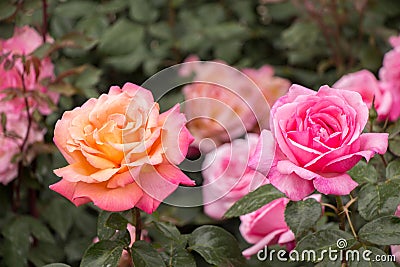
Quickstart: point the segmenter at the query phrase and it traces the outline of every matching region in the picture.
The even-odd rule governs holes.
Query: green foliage
[[[98,242],[91,245],[86,251],[81,262],[80,266],[84,267],[89,266],[104,266],[102,267],[111,266],[117,266],[123,250],[123,246],[119,243],[114,241],[102,240]]]
[[[278,190],[270,184],[268,184],[260,187],[248,194],[238,201],[223,215],[227,218],[236,217],[242,215],[247,214],[256,210],[267,204],[272,201],[278,198],[284,197],[284,194]]]
[[[385,216],[376,219],[366,224],[360,229],[359,234],[360,240],[370,242],[378,245],[393,245],[400,244],[400,218],[395,216]]]

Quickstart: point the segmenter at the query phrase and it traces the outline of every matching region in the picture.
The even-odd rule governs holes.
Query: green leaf
[[[135,267],[149,267],[158,266],[160,267],[165,266],[164,262],[159,253],[148,243],[144,241],[140,240],[135,242],[134,243],[132,247],[132,256],[134,264]]]
[[[125,19],[120,19],[114,24],[106,30],[100,40],[98,48],[100,52],[109,55],[122,55],[130,53],[141,43],[144,37],[144,31],[143,27],[137,24],[132,23]]]
[[[206,225],[200,227],[193,231],[188,240],[189,244],[188,250],[193,250],[200,254],[208,263],[222,267],[223,266],[244,266],[244,259],[243,257],[237,241],[231,234],[222,228],[214,226]]]
[[[116,231],[106,225],[107,221],[111,215],[113,213],[106,211],[101,211],[98,217],[97,226],[97,235],[100,240],[107,240],[111,238],[115,233]]]
[[[158,15],[158,11],[156,7],[151,6],[152,1],[142,0],[131,0],[129,5],[130,7],[129,14],[132,19],[137,21],[139,22],[148,23],[153,22],[157,19]]]
[[[45,220],[50,226],[53,230],[57,232],[63,240],[65,240],[70,229],[73,223],[73,218],[69,212],[73,208],[72,204],[61,198],[53,199],[42,214]]]
[[[396,159],[398,160],[391,161],[386,168],[386,178],[391,180],[396,179],[400,179],[400,159]]]
[[[179,240],[181,236],[180,232],[179,231],[175,225],[167,223],[153,221],[153,222],[156,227],[163,235],[169,239],[174,240]]]
[[[98,93],[95,89],[95,85],[99,82],[102,71],[101,69],[98,69],[92,66],[88,66],[77,78],[75,82],[75,86],[79,88],[84,94],[87,98],[96,97],[94,98],[98,97]]]
[[[362,187],[359,193],[358,210],[360,214],[365,220],[369,221],[379,216],[388,215],[394,214],[395,211],[400,202],[400,184],[388,180],[384,183],[376,185],[368,184]]]
[[[397,120],[394,124],[390,125],[387,129],[388,134],[389,132],[389,137],[387,138],[392,139],[397,136],[400,132],[400,120]]]
[[[56,8],[55,9],[55,15],[58,17],[64,17],[72,19],[74,19],[82,17],[87,16],[87,14],[96,10],[96,3],[95,3],[91,1],[83,1],[79,0],[81,1],[69,1],[64,3],[58,4]]]
[[[121,243],[107,240],[102,240],[98,242],[91,245],[86,251],[84,255],[80,265],[81,267],[94,266],[100,266],[104,267],[113,266],[117,266],[123,251],[123,247]]]
[[[30,243],[29,245],[30,234],[29,225],[24,222],[18,218],[14,218],[11,222],[4,226],[2,233],[5,238],[3,242],[3,255],[6,266],[27,266],[27,259]]]
[[[314,199],[311,198],[304,201],[299,201],[295,202],[291,201],[287,204],[285,211],[285,220],[288,225],[292,231],[295,235],[297,239],[307,233],[310,229],[314,227],[321,216],[322,212],[321,205]]]
[[[120,214],[118,213],[112,213],[108,218],[105,225],[113,229],[120,230],[125,230],[127,226],[128,222],[128,220]]]
[[[315,259],[310,258],[310,260],[315,261],[319,258],[321,258],[321,253],[325,250],[331,249],[336,250],[349,249],[354,245],[356,241],[352,235],[346,232],[340,230],[334,229],[329,229],[325,230],[322,230],[308,235],[299,241],[295,249],[299,252],[306,250],[310,250],[315,251]]]
[[[389,149],[394,155],[395,153],[395,155],[400,157],[400,136],[398,135],[392,139],[389,140]]]
[[[7,1],[4,1],[0,2],[0,20],[4,20],[10,17],[16,12],[17,8],[16,6],[11,4]]]
[[[24,217],[23,222],[29,225],[32,235],[41,241],[48,242],[53,244],[56,242],[55,241],[51,233],[47,227],[40,221],[39,220],[32,217]]]
[[[267,204],[272,201],[278,198],[284,197],[285,195],[270,184],[262,186],[251,192],[242,198],[238,201],[223,215],[227,218],[236,217],[242,215],[247,214],[256,210]]]
[[[165,265],[169,267],[179,267],[196,266],[196,263],[194,258],[192,254],[191,254],[184,248],[178,246],[178,247],[171,243],[170,246],[166,247],[164,251],[160,253],[161,256],[164,261]]]
[[[372,165],[368,165],[365,161],[361,161],[355,165],[352,169],[348,171],[348,173],[352,178],[354,180],[360,184],[365,183],[375,183],[377,180],[378,174],[376,170]]]
[[[347,259],[350,267],[367,267],[365,266],[374,267],[395,267],[395,264],[393,262],[385,261],[376,261],[376,256],[379,255],[383,256],[384,255],[388,256],[385,252],[375,247],[368,246],[366,247],[361,247],[358,249],[359,253],[358,252],[359,258],[356,256],[350,258],[350,254]]]
[[[49,263],[62,261],[64,257],[64,252],[62,247],[60,246],[53,246],[55,245],[50,243],[44,242],[37,242],[37,244],[30,249],[29,253],[28,258],[30,262],[34,263],[34,265],[40,267],[44,265]]]
[[[116,69],[123,72],[131,72],[137,69],[140,64],[145,60],[148,53],[145,46],[141,45],[138,45],[131,53],[124,55],[110,56],[105,59],[105,63],[112,66]]]
[[[360,239],[361,240],[373,243],[379,245],[400,245],[400,218],[395,216],[386,216],[374,220],[364,225],[360,230],[358,234]]]

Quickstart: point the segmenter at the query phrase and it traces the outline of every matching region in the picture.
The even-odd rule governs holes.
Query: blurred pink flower
[[[389,112],[389,120],[393,121],[397,120],[400,116],[400,45],[400,37],[391,37],[389,40],[394,48],[385,54],[383,61],[383,65],[379,72],[379,76],[381,83],[381,88],[385,91],[390,92],[392,97],[392,104],[391,108]]]
[[[43,44],[42,37],[32,28],[25,26],[20,28],[15,28],[14,35],[10,39],[4,40],[0,40],[0,56],[4,57],[0,64],[0,99],[4,99],[10,92],[5,93],[4,89],[17,90],[23,91],[23,81],[21,76],[24,71],[23,61],[21,55],[28,59],[32,59],[31,54],[36,49]],[[36,62],[39,64],[38,70],[39,74],[32,63],[29,70],[25,70],[24,79],[24,83],[27,91],[34,92],[32,96],[28,97],[30,110],[38,109],[41,114],[46,115],[52,113],[48,101],[50,101],[54,104],[58,103],[59,94],[51,91],[44,85],[45,81],[54,79],[54,67],[49,58],[45,58]],[[24,98],[17,93],[17,97],[10,101],[15,107],[16,111],[21,112],[25,109]],[[7,66],[14,61],[11,69]],[[52,41],[49,37],[47,41]]]
[[[377,153],[385,154],[388,144],[388,133],[362,133],[368,119],[369,112],[359,93],[346,90],[336,90],[324,85],[317,92],[298,85],[292,85],[287,95],[280,98],[273,106],[271,112],[271,128],[276,144],[275,154],[271,168],[267,168],[259,162],[271,160],[259,154],[271,155],[271,146],[262,147],[267,141],[262,140],[264,136],[262,133],[254,155],[250,160],[249,165],[263,173],[268,174],[269,182],[287,195],[291,200],[300,200],[312,193],[315,189],[324,194],[341,195],[349,194],[358,184],[346,173],[363,157],[369,160]]]
[[[12,181],[18,175],[18,165],[17,167],[18,160],[23,160],[21,159],[15,160],[14,157],[21,152],[21,147],[24,139],[27,133],[28,123],[28,119],[25,113],[15,109],[13,105],[7,102],[5,102],[0,105],[0,114],[3,113],[6,117],[5,133],[0,127],[0,183],[5,185]],[[25,156],[24,160],[30,161],[33,155],[27,150],[28,146],[36,142],[42,141],[44,133],[35,122],[32,122],[28,138],[24,147]]]
[[[367,104],[368,108],[371,108],[373,100],[375,96],[374,105],[377,111],[379,120],[385,120],[392,108],[392,93],[388,90],[384,90],[381,87],[379,82],[371,72],[367,70],[362,70],[357,72],[356,72],[345,75],[338,80],[332,87],[337,89],[341,89],[353,91],[358,92],[361,96],[364,102]]]
[[[284,214],[286,207],[290,200],[286,198],[279,198],[265,205],[259,209],[253,212],[240,217],[241,223],[239,229],[242,235],[247,242],[255,245],[243,251],[243,255],[248,258],[252,255],[256,254],[259,250],[264,249],[264,246],[268,246],[278,244],[282,246],[286,246],[287,250],[292,250],[295,246],[295,236],[286,223]],[[321,200],[321,194],[315,194],[308,197],[316,199],[319,203]]]
[[[264,175],[249,168],[248,163],[249,157],[254,153],[258,138],[257,134],[247,134],[247,139],[237,139],[230,143],[223,144],[215,150],[207,154],[203,163],[203,169],[202,174],[204,179],[203,186],[203,191],[204,210],[207,215],[215,219],[221,219],[226,211],[237,201],[245,195],[267,181]]]
[[[182,66],[179,73],[186,76],[190,74],[194,74],[193,83],[184,86],[183,91],[185,98],[185,106],[184,111],[188,120],[188,127],[195,139],[193,146],[199,147],[202,152],[208,152],[222,144],[228,142],[241,136],[247,131],[252,129],[259,122],[266,122],[264,115],[268,113],[268,103],[260,89],[245,75],[239,71],[227,65],[222,61],[212,61],[202,62],[195,56],[190,56]],[[202,142],[202,140],[209,138],[212,142]]]

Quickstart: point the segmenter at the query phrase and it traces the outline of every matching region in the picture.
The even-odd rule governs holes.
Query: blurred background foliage
[[[20,199],[28,199],[27,203],[21,203],[19,213],[33,215],[16,217],[11,211],[13,197],[11,188],[14,184],[0,187],[0,256],[3,266],[39,266],[54,262],[64,262],[74,266],[78,265],[86,248],[96,235],[97,208],[90,205],[77,208],[47,188],[59,179],[51,171],[67,163],[51,144],[54,125],[64,111],[80,105],[90,97],[95,97],[107,91],[110,85],[122,85],[128,81],[140,84],[161,69],[183,62],[187,56],[194,54],[205,60],[221,59],[236,67],[259,67],[265,64],[274,66],[276,74],[308,87],[317,88],[323,84],[331,85],[343,74],[365,68],[377,74],[385,52],[389,50],[388,36],[397,35],[400,28],[400,4],[398,0],[294,0],[290,1],[256,0],[221,0],[217,1],[197,0],[190,1],[176,0],[56,0],[50,1],[34,0],[24,1],[0,0],[0,39],[12,37],[14,26],[31,25],[39,31],[46,31],[54,40],[53,44],[45,44],[35,52],[38,57],[50,54],[60,81],[51,87],[62,94],[59,108],[41,122],[48,130],[46,135],[48,146],[24,172]],[[157,212],[161,219],[175,223],[183,234],[190,233],[200,224],[218,224],[234,234],[240,241],[241,249],[247,246],[238,232],[239,221],[235,219],[218,222],[213,221],[204,215],[201,208],[179,208],[162,205]],[[269,266],[275,263],[249,261],[250,266]],[[198,257],[198,266],[209,266]],[[275,266],[294,265],[290,263],[277,262]],[[37,196],[33,207],[33,196]]]

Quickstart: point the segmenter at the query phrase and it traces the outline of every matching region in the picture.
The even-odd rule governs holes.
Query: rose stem
[[[140,211],[139,209],[135,207],[134,209],[135,219],[135,241],[137,241],[141,239],[141,230],[142,224],[141,220]]]

